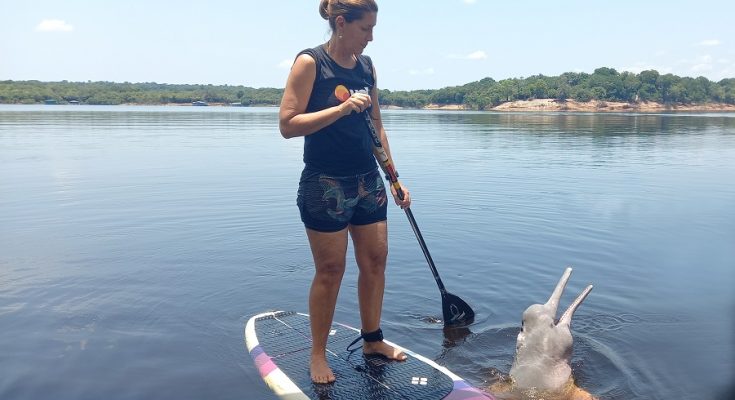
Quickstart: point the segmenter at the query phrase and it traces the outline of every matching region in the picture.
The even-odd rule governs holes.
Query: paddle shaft
[[[387,176],[396,192],[399,199],[404,200],[404,194],[401,188],[396,171],[381,142],[368,111],[364,111],[364,115],[372,137],[374,153],[382,169]],[[429,265],[431,271],[442,295],[445,296],[447,292],[425,242],[410,208],[406,207],[404,210],[408,218],[412,229],[420,245],[422,251]]]

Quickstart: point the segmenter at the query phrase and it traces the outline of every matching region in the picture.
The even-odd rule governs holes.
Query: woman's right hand
[[[371,98],[368,94],[357,92],[359,93],[354,93],[345,101],[339,105],[342,115],[345,116],[350,114],[354,111],[355,112],[360,113],[366,110],[370,107],[372,102]]]
[[[389,184],[391,192],[393,196],[396,205],[397,205],[402,209],[406,209],[410,207],[411,203],[411,198],[409,190],[401,183],[399,182],[400,187],[403,195],[403,200],[398,196],[397,191],[393,185]]]

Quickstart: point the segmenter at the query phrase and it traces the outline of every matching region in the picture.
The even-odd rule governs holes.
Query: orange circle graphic
[[[348,89],[343,85],[338,85],[335,89],[334,93],[336,98],[343,102],[350,98],[350,93]]]

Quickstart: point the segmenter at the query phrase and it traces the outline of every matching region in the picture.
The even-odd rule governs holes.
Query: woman
[[[304,169],[300,179],[297,202],[310,244],[315,266],[315,273],[309,296],[309,308],[312,338],[310,369],[312,382],[329,383],[336,379],[326,360],[326,345],[341,282],[345,270],[348,233],[352,239],[359,272],[358,291],[364,354],[380,354],[390,359],[405,360],[406,355],[384,342],[380,325],[387,253],[386,191],[372,152],[371,136],[363,113],[368,112],[389,157],[390,149],[380,116],[375,70],[369,57],[361,54],[371,40],[378,9],[374,0],[320,0],[320,15],[329,22],[332,33],[328,42],[299,53],[289,74],[280,108],[279,123],[281,134],[286,138],[304,136]],[[395,203],[402,208],[410,207],[410,192],[403,186],[404,200],[399,199],[391,187]]]

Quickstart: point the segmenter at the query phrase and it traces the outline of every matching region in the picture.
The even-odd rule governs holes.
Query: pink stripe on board
[[[261,350],[262,351],[255,351],[251,352],[255,363],[260,373],[261,377],[265,378],[269,374],[274,370],[278,368],[271,358]]]

